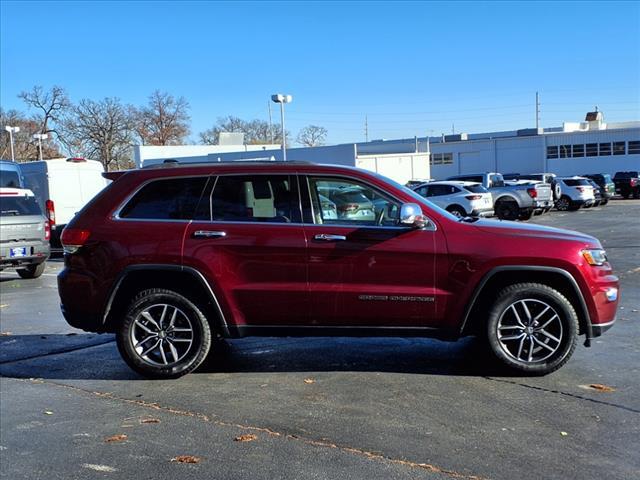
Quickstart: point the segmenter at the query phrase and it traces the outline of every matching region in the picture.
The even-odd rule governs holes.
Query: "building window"
[[[602,156],[607,156],[611,155],[611,143],[600,143],[599,146],[599,155]]]
[[[589,143],[591,144],[586,144],[586,156],[590,157],[593,156],[597,156],[598,154],[598,144],[596,143]]]
[[[628,144],[628,154],[640,154],[640,141],[629,141]]]
[[[571,157],[571,145],[561,145],[559,149],[560,153],[560,158],[567,158]]]
[[[621,142],[613,142],[613,155],[623,155],[626,153],[625,148],[625,142],[623,141]]]
[[[550,159],[557,159],[558,157],[558,146],[547,146],[547,158]]]
[[[453,163],[453,153],[432,153],[430,157],[430,165],[434,165],[451,164]]]
[[[575,157],[584,157],[584,149],[586,147],[582,144],[578,144],[580,145],[573,145],[573,151],[572,156]]]
[[[445,164],[453,164],[453,154],[451,153],[444,153],[443,156],[442,163]]]

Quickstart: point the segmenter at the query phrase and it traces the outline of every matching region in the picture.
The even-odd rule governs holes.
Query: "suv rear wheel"
[[[175,378],[186,374],[194,370],[204,361],[211,347],[211,330],[207,319],[196,305],[184,296],[174,291],[162,289],[150,289],[141,292],[134,298],[127,310],[125,319],[117,332],[117,344],[122,357],[132,369],[144,376],[152,378]]]
[[[542,284],[530,283],[522,283],[507,287],[500,292],[490,310],[486,333],[491,351],[499,361],[510,369],[522,374],[535,375],[544,375],[555,371],[568,361],[577,345],[578,320],[572,304],[558,291]]]

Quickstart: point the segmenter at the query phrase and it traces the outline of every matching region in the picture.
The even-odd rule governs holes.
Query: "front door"
[[[404,227],[399,224],[400,202],[390,195],[359,180],[346,177],[301,176],[302,194],[309,195],[311,224],[305,224],[309,256],[309,325],[345,328],[375,327],[382,333],[385,328],[436,328],[441,320],[438,315],[438,308],[444,297],[438,289],[436,281],[436,268],[439,260],[444,261],[446,250],[444,239],[432,223],[429,229],[421,230]]]
[[[252,328],[293,325],[306,323],[307,287],[306,244],[301,219],[297,181],[294,175],[250,175],[222,175],[212,179],[210,188],[200,203],[195,220],[189,225],[184,240],[184,259],[205,275],[220,303],[228,321],[230,317],[243,334],[250,334]]]

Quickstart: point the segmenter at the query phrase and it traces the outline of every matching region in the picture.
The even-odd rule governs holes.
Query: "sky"
[[[197,142],[199,132],[211,127],[219,117],[230,115],[267,120],[271,93],[293,94],[293,102],[286,106],[286,127],[294,135],[307,124],[325,126],[330,144],[365,141],[365,117],[369,139],[388,139],[459,132],[474,133],[535,127],[535,92],[540,94],[540,127],[554,127],[565,121],[582,121],[586,112],[598,106],[608,122],[640,120],[640,2],[256,2],[92,1],[56,2],[0,1],[0,105],[5,109],[27,110],[17,95],[35,85],[64,87],[73,101],[117,97],[127,104],[142,105],[152,91],[159,89],[187,99],[191,108],[191,141]],[[272,103],[274,120],[279,119],[279,106]]]

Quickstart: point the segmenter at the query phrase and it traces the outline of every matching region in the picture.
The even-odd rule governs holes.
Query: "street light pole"
[[[293,100],[291,95],[275,94],[271,96],[272,101],[280,104],[281,108],[281,116],[282,138],[283,161],[287,162],[286,149],[286,132],[285,128],[284,105],[285,103],[289,103]]]
[[[17,133],[20,131],[20,127],[16,126],[15,127],[9,126],[5,126],[5,130],[9,133],[10,139],[11,157],[13,162],[14,161],[15,163],[14,142],[13,137],[13,133]]]
[[[39,145],[39,160],[41,161],[43,160],[42,147],[42,140],[48,138],[48,134],[44,134],[40,133],[42,134],[35,134],[34,133],[33,138],[38,139]]]

